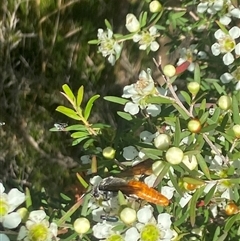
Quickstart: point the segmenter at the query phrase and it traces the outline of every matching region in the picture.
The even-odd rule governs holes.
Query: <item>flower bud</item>
[[[137,218],[137,215],[135,210],[131,208],[127,207],[125,208],[121,211],[120,216],[121,220],[126,224],[131,224],[135,222]]]
[[[137,19],[134,14],[127,14],[126,19],[126,25],[125,25],[128,31],[132,33],[137,32],[140,28],[140,24],[138,20]]]
[[[162,6],[160,2],[156,0],[152,1],[149,5],[150,12],[155,13],[160,12],[162,10]]]
[[[227,204],[225,208],[225,212],[228,216],[233,215],[239,212],[239,208],[238,207],[235,203],[231,202]]]
[[[218,103],[219,107],[223,110],[227,110],[231,107],[232,101],[230,97],[228,96],[221,96],[218,101]]]
[[[181,163],[183,159],[184,155],[183,151],[179,148],[175,147],[172,147],[168,149],[166,153],[166,157],[165,155],[167,161],[171,164],[175,165]]]
[[[114,159],[116,150],[111,147],[108,147],[104,148],[103,152],[103,156],[107,159]]]
[[[74,229],[78,234],[82,234],[87,233],[90,228],[90,223],[88,219],[84,218],[79,218],[75,220],[73,225]]]
[[[188,83],[187,87],[189,91],[192,95],[192,96],[196,96],[200,89],[200,84],[197,82],[192,82]]]
[[[28,210],[26,208],[22,207],[23,208],[19,208],[17,211],[19,214],[21,218],[23,223],[24,223],[28,220],[29,214]]]
[[[171,141],[170,136],[169,136],[166,134],[159,134],[154,140],[154,144],[156,148],[160,150],[164,150],[168,148],[169,148],[170,142]]]
[[[191,183],[183,182],[183,187],[184,185],[185,190],[190,191],[194,191],[196,189],[198,189],[196,188],[200,185],[196,185]]]
[[[199,133],[201,130],[201,125],[200,121],[196,119],[193,119],[188,122],[188,127],[189,131],[191,131],[193,133]]]
[[[240,125],[238,124],[234,125],[232,128],[234,133],[236,137],[236,138],[240,138]]]
[[[193,170],[197,167],[198,163],[196,157],[194,155],[188,156],[189,155],[184,155],[182,162],[191,170]]]
[[[163,71],[164,74],[168,77],[173,77],[175,75],[176,71],[175,67],[173,65],[167,64],[169,65],[164,66]]]

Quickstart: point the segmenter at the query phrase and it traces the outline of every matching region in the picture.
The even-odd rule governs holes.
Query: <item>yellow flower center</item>
[[[107,241],[124,241],[124,240],[121,235],[115,234],[112,235],[105,240]]]
[[[159,229],[158,229],[156,225],[152,224],[147,224],[141,231],[141,241],[156,241],[160,239],[161,237],[161,233]]]
[[[226,36],[226,37],[219,41],[219,43],[221,46],[221,52],[223,53],[230,52],[234,49],[236,44],[235,45],[235,41],[230,37],[232,36]]]
[[[5,216],[8,212],[9,207],[8,206],[7,202],[3,199],[0,199],[0,217],[1,217]]]
[[[32,226],[31,227],[28,234],[28,237],[30,241],[46,241],[48,237],[48,228],[44,225],[40,223],[41,224],[36,224]]]

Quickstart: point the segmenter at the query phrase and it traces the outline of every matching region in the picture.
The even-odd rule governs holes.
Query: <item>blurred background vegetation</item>
[[[49,129],[53,127],[54,123],[66,122],[70,125],[69,120],[55,110],[58,105],[66,104],[64,98],[60,95],[61,87],[66,82],[75,92],[83,84],[85,89],[85,102],[94,94],[98,94],[102,97],[108,95],[121,95],[123,86],[136,80],[141,69],[145,69],[154,65],[144,60],[144,55],[136,51],[139,46],[128,43],[116,65],[112,67],[97,51],[97,46],[88,46],[88,41],[97,38],[97,31],[99,27],[105,29],[104,20],[108,19],[116,32],[126,33],[125,24],[126,14],[131,12],[137,15],[148,5],[142,0],[124,0],[118,1],[108,0],[2,0],[0,13],[0,121],[6,124],[0,127],[0,180],[4,181],[9,187],[18,186],[26,186],[39,190],[44,187],[51,191],[63,190],[76,178],[71,169],[78,167],[79,159],[84,153],[80,145],[72,147],[69,134],[65,132],[50,132]],[[101,122],[109,124],[114,127],[118,126],[119,120],[115,115],[115,110],[120,107],[102,100],[96,101],[91,122]],[[163,44],[160,51],[165,51]],[[156,56],[160,53],[155,53],[151,56]]]

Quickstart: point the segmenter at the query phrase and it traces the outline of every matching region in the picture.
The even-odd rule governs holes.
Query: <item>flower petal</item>
[[[125,239],[123,240],[128,241],[135,241],[139,240],[140,236],[139,232],[138,231],[135,227],[132,227],[128,229],[125,234]]]
[[[21,220],[20,214],[16,212],[13,212],[9,214],[4,217],[3,222],[4,223],[2,223],[5,228],[12,229],[16,228],[19,224],[20,224]]]
[[[0,233],[0,240],[3,241],[10,241],[10,240],[7,235]]]
[[[137,104],[135,104],[132,102],[128,102],[125,104],[124,111],[130,113],[132,115],[134,115],[138,113],[139,112],[139,108]]]
[[[160,224],[163,228],[168,229],[170,229],[172,223],[170,214],[166,213],[162,213],[158,215],[158,224]]]
[[[224,64],[228,66],[229,65],[233,63],[234,62],[234,58],[232,54],[231,53],[227,53],[223,56],[223,60]]]
[[[18,189],[14,188],[13,189],[12,188],[8,194],[8,203],[10,207],[9,210],[9,212],[11,212],[17,207],[25,201],[25,194],[19,191]]]
[[[138,211],[137,213],[137,217],[139,221],[140,222],[146,224],[152,219],[153,215],[153,210],[152,210],[150,205],[146,206],[145,206]]]

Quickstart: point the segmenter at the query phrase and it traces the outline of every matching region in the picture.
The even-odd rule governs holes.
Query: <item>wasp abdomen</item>
[[[133,180],[128,182],[128,185],[134,187],[134,191],[135,190],[132,194],[134,194],[139,197],[139,198],[151,203],[163,206],[167,206],[169,205],[169,201],[168,198],[167,198],[159,192],[153,188],[151,188],[147,185],[144,183],[137,181]]]

